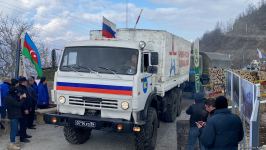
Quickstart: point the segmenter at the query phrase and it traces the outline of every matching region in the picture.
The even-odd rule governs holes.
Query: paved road
[[[62,130],[64,128],[50,125],[39,125],[36,130],[28,130],[28,133],[33,136],[30,143],[21,145],[23,150],[86,150],[134,150],[134,138],[132,135],[115,133],[103,131],[93,131],[91,139],[84,144],[80,145],[72,145],[67,143],[64,138]],[[176,123],[165,123],[161,122],[160,127],[158,131],[157,146],[157,150],[177,150],[176,133]],[[3,134],[0,138],[0,150],[5,150],[8,142],[8,135],[3,136]],[[190,102],[186,100],[182,102],[184,109]]]

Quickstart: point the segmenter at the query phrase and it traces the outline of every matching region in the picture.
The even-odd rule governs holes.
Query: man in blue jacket
[[[10,88],[10,81],[11,83],[10,79],[6,78],[3,80],[3,84],[1,84],[1,102],[2,106],[0,108],[1,118],[6,118],[6,108],[5,99],[7,96],[9,92]]]
[[[216,109],[212,117],[209,118],[206,124],[206,125],[197,124],[198,128],[201,128],[201,133],[200,140],[206,149],[211,150],[237,150],[238,148],[238,143],[243,139],[244,133],[242,123],[240,118],[236,115],[231,113],[229,109],[227,108],[228,106],[227,100],[224,96],[220,96],[216,99],[215,103]]]
[[[49,96],[47,84],[46,79],[45,77],[41,77],[40,81],[38,85],[38,99],[37,104],[38,108],[44,109],[42,108],[48,108],[49,104]]]

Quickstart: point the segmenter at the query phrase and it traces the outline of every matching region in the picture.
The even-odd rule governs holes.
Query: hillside
[[[217,52],[231,54],[232,58],[232,66],[235,68],[239,68],[244,66],[254,59],[258,59],[257,53],[256,49],[259,48],[262,52],[266,53],[266,3],[262,2],[259,7],[257,7],[250,5],[245,13],[241,14],[232,24],[228,24],[225,30],[222,25],[218,24],[215,29],[211,31],[204,34],[200,41],[200,50],[210,52]]]

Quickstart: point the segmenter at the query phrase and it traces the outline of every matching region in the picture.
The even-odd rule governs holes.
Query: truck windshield
[[[61,62],[60,69],[62,71],[86,72],[93,73],[119,74],[126,75],[132,75],[136,74],[137,70],[138,58],[138,50],[136,49],[123,48],[111,47],[67,47],[64,51],[63,57]]]

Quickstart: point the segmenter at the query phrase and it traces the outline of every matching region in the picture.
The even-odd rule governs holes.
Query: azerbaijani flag
[[[39,77],[42,77],[43,73],[42,74],[42,69],[40,55],[37,48],[33,42],[28,34],[26,32],[23,45],[22,50],[22,54],[31,61],[32,64],[34,65],[36,70]]]

